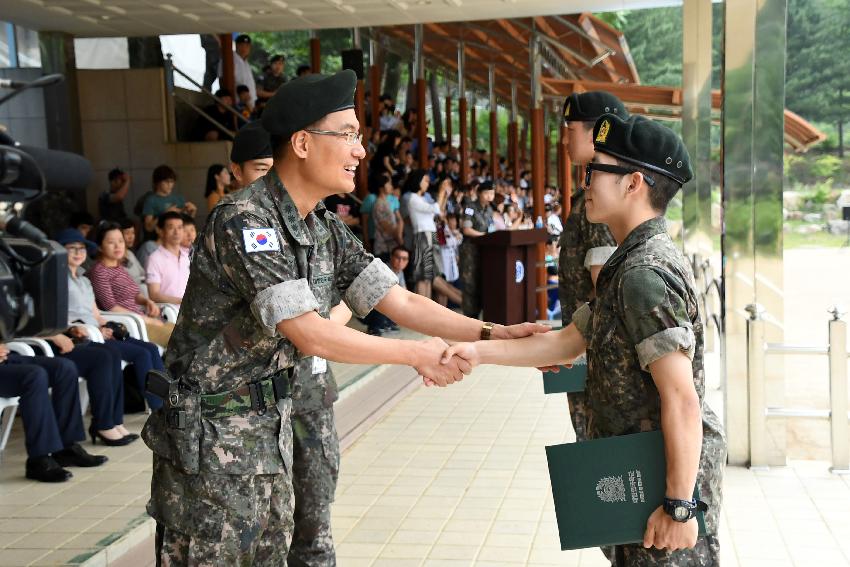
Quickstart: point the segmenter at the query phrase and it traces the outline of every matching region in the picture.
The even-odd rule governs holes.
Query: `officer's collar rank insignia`
[[[602,123],[598,131],[597,135],[595,139],[595,143],[605,143],[607,139],[610,129],[610,121],[606,119]]]

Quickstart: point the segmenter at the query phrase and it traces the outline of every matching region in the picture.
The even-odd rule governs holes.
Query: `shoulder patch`
[[[245,251],[249,253],[258,252],[280,251],[280,246],[279,239],[276,231],[272,228],[254,228],[242,230]]]
[[[667,285],[663,278],[654,269],[647,267],[638,267],[628,270],[624,273],[621,291],[624,310],[640,313],[647,313],[664,304],[667,299]]]
[[[475,215],[475,211],[473,208],[469,207],[467,207],[464,212],[467,216],[473,216]]]

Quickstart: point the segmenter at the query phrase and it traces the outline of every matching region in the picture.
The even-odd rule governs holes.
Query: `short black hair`
[[[308,73],[312,70],[310,65],[303,64],[305,65],[299,65],[296,71],[296,76],[301,76],[306,73]]]
[[[244,92],[250,92],[250,90],[248,86],[241,84],[237,86],[236,90],[237,94],[240,94]]]
[[[169,166],[164,164],[155,168],[152,173],[152,182],[154,186],[163,181],[170,180],[175,180],[176,182],[177,176],[176,172]]]
[[[232,97],[232,94],[230,90],[225,88],[219,88],[215,93],[215,97],[220,98],[226,97],[224,96]]]
[[[127,229],[132,228],[136,229],[135,228],[135,224],[132,219],[126,217],[119,220],[118,223],[123,231]]]
[[[181,218],[184,226],[187,225],[191,225],[197,228],[197,225],[195,219],[191,216],[185,213],[181,213]]]
[[[270,58],[270,63],[274,63],[278,61],[284,61],[285,63],[285,55],[283,54],[277,54]]]
[[[645,177],[649,177],[655,182],[653,187],[648,185],[648,194],[651,207],[656,211],[662,214],[666,213],[667,208],[671,200],[681,188],[677,182],[668,177],[650,169],[638,166],[628,161],[617,158],[616,162],[619,166],[631,169],[642,174]]]
[[[81,225],[85,225],[94,226],[95,223],[94,218],[89,212],[85,211],[79,211],[71,214],[70,217],[70,227],[76,228]]]
[[[157,227],[160,229],[164,229],[167,221],[175,219],[182,222],[183,218],[181,213],[174,211],[166,211],[159,216],[157,222]]]
[[[399,251],[404,252],[406,252],[410,257],[410,252],[405,246],[401,245],[397,245],[392,249],[390,253],[390,257],[394,256],[395,253]]]
[[[124,174],[124,171],[119,168],[113,168],[115,169],[110,170],[108,174],[108,179],[110,182],[122,175]]]

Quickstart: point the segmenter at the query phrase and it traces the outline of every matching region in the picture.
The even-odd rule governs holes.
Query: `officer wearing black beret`
[[[574,311],[595,297],[596,280],[602,267],[617,247],[607,225],[589,222],[585,214],[585,192],[579,182],[579,189],[572,194],[570,212],[559,239],[558,286],[562,322],[564,326],[571,324]],[[566,98],[563,107],[563,119],[567,129],[567,150],[573,165],[584,166],[592,160],[594,154],[593,137],[593,127],[597,119],[604,114],[613,113],[625,119],[629,116],[625,106],[617,97],[603,91],[572,93]],[[567,395],[571,420],[577,441],[586,440],[585,392],[572,392]],[[568,188],[562,188],[565,194]]]
[[[689,156],[680,138],[666,127],[638,115],[627,120],[607,113],[596,122],[593,132],[596,154],[586,167],[587,215],[591,221],[607,223],[619,246],[599,274],[596,299],[575,311],[572,324],[557,333],[518,341],[495,341],[453,345],[446,354],[458,354],[473,363],[536,367],[567,363],[586,352],[588,357],[587,396],[587,437],[595,439],[656,430],[663,432],[666,459],[666,495],[648,519],[642,544],[617,546],[608,553],[613,566],[705,567],[719,565],[718,519],[721,506],[722,469],[726,458],[726,444],[720,420],[704,402],[703,329],[691,266],[667,234],[663,216],[670,200],[692,176]],[[704,511],[707,536],[698,536],[697,512]],[[700,501],[694,499],[695,487],[699,488]]]
[[[245,126],[236,133],[230,155],[230,170],[241,187],[246,187],[259,178],[264,176],[273,165],[270,136],[264,129],[261,122],[252,122]]]
[[[441,362],[448,345],[441,339],[410,341],[373,337],[329,320],[330,310],[342,300],[361,318],[375,308],[402,325],[427,335],[443,335],[452,340],[473,340],[486,332],[496,338],[526,336],[547,328],[536,324],[486,327],[399,287],[397,276],[381,261],[372,257],[337,216],[325,209],[321,200],[332,194],[354,191],[355,168],[365,156],[353,103],[356,75],[350,70],[332,76],[310,75],[284,84],[269,101],[262,123],[269,133],[274,163],[268,173],[241,191],[225,196],[211,212],[199,239],[179,317],[164,361],[174,383],[162,386],[168,391],[164,406],[149,417],[142,435],[154,454],[149,513],[157,520],[157,562],[170,565],[335,565],[329,522],[311,523],[317,517],[328,518],[340,462],[332,406],[335,386],[322,381],[327,372],[327,359],[358,364],[407,364],[433,384],[444,386],[460,379],[469,365],[457,358]],[[308,420],[290,421],[294,398],[306,399],[318,395],[320,408]],[[287,556],[294,525],[302,525],[308,556]],[[317,388],[289,378],[305,359]],[[293,489],[293,478],[301,479],[314,500],[299,503],[300,488]],[[293,462],[294,435],[310,454],[300,462]],[[296,470],[301,464],[323,461],[322,470]]]

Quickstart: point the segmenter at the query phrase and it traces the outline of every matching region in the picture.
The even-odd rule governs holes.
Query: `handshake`
[[[420,342],[418,362],[413,365],[423,380],[424,386],[436,386],[443,387],[462,380],[464,376],[470,374],[473,369],[482,362],[475,342],[461,342],[450,345],[440,338],[435,337]],[[526,337],[534,334],[548,332],[551,328],[547,325],[532,323],[523,323],[511,326],[495,326],[490,337],[494,339],[510,339]]]

